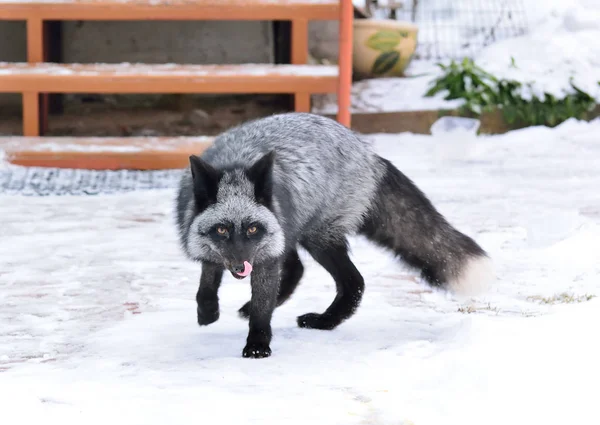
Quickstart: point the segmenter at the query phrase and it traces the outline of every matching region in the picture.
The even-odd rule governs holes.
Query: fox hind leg
[[[312,243],[309,239],[302,244],[316,261],[328,271],[335,281],[337,293],[333,302],[323,314],[311,313],[302,315],[297,318],[298,326],[305,328],[331,330],[353,315],[361,301],[364,290],[364,279],[349,257],[346,240],[322,244],[322,240]]]
[[[286,302],[291,296],[297,287],[304,273],[304,268],[298,254],[297,250],[293,250],[287,256],[283,266],[284,267],[283,274],[278,296],[277,306],[279,306]]]

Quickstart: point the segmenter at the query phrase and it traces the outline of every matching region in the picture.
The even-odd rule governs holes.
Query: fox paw
[[[248,319],[250,315],[250,302],[248,302],[242,306],[238,311],[239,316],[244,319]]]
[[[262,343],[248,343],[243,350],[243,357],[248,358],[265,358],[271,356],[271,350],[268,344]]]
[[[206,302],[197,307],[197,316],[198,324],[202,326],[208,325],[218,320],[220,315],[218,302]]]
[[[299,316],[297,319],[298,326],[302,328],[318,329],[323,330],[331,330],[335,328],[339,323],[339,321],[329,315],[323,314],[311,313],[310,313]]]

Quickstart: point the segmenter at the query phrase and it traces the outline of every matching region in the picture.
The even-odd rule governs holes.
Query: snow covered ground
[[[503,135],[456,141],[449,137],[404,134],[371,136],[377,150],[409,175],[457,227],[475,237],[495,259],[498,278],[491,292],[477,299],[459,300],[429,289],[415,279],[416,274],[360,238],[352,239],[353,257],[368,282],[364,300],[356,315],[332,332],[298,329],[294,321],[297,315],[326,308],[334,294],[333,280],[305,254],[306,275],[293,298],[275,312],[272,358],[256,361],[240,357],[248,327],[235,313],[249,295],[248,283],[226,276],[221,293],[221,320],[206,328],[196,326],[194,298],[200,267],[185,260],[177,245],[172,216],[173,190],[150,190],[118,195],[46,197],[0,196],[0,407],[4,424],[172,424],[193,423],[282,424],[547,425],[600,423],[597,397],[599,346],[600,296],[600,120],[590,123],[569,121],[555,129],[531,128]]]
[[[532,87],[524,89],[524,99],[533,96],[543,99],[546,92],[558,98],[562,98],[567,94],[574,92],[570,83],[589,94],[600,102],[600,15],[600,0],[577,0],[573,1],[555,0],[545,1],[539,4],[537,13],[530,11],[529,15],[533,17],[532,28],[528,35],[502,41],[491,45],[482,51],[475,59],[478,64],[496,77],[519,81]]]
[[[441,93],[431,97],[424,96],[433,81],[440,73],[439,67],[433,62],[425,61],[412,61],[405,72],[406,78],[377,78],[361,80],[353,83],[351,93],[351,113],[366,113],[408,111],[436,110],[445,109],[450,110],[458,108],[465,102],[461,99],[448,101],[444,99],[445,94]],[[337,114],[337,94],[318,94],[312,96],[313,101],[312,112],[320,114]]]
[[[544,93],[549,93],[559,99],[574,91],[571,82],[600,102],[600,14],[600,0],[527,0],[522,2],[526,9],[529,29],[527,34],[493,43],[473,57],[476,63],[496,77],[519,81],[525,85],[522,90],[525,99],[535,96],[544,100]],[[389,112],[423,110],[452,109],[461,105],[463,100],[443,101],[443,93],[431,98],[423,97],[433,81],[442,71],[431,61],[414,61],[409,65],[406,73],[410,78],[385,78],[359,81],[353,85],[351,110],[356,113]],[[315,113],[335,114],[337,110],[336,95],[318,95],[313,109]],[[461,29],[460,14],[447,24]],[[509,10],[512,0],[497,2]],[[480,2],[473,2],[473,11],[482,6]]]

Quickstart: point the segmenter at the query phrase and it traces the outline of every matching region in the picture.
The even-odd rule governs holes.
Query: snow
[[[282,75],[328,77],[338,77],[338,67],[331,65],[301,65],[279,64],[249,64],[227,65],[198,65],[166,63],[162,64],[125,63],[111,64],[105,63],[83,64],[61,64],[47,63],[37,64],[0,62],[0,76],[13,74],[26,75],[66,75],[93,76],[111,74],[116,76],[143,75],[172,77],[177,76],[201,77],[216,76],[253,76]]]
[[[32,146],[30,150],[32,151],[59,152],[86,152],[90,153],[107,152],[142,152],[143,148],[138,146],[122,145],[123,146],[113,145],[91,145],[69,144],[45,143],[40,143],[42,144]]]
[[[125,138],[101,137],[73,137],[65,136],[55,137],[45,136],[41,139],[37,137],[8,136],[0,138],[0,148],[4,148],[8,152],[14,151],[57,152],[139,152],[144,150],[175,151],[184,148],[189,148],[195,145],[199,148],[204,145],[213,141],[215,137],[207,136],[201,136],[187,137],[183,136],[171,137],[129,137]]]
[[[387,157],[419,185],[454,225],[477,239],[494,259],[498,278],[488,293],[475,299],[458,300],[422,285],[414,272],[360,238],[351,238],[352,256],[367,283],[364,300],[356,315],[331,333],[297,328],[296,315],[322,310],[333,300],[334,281],[303,252],[306,271],[303,281],[291,300],[274,313],[273,357],[254,361],[240,357],[248,326],[235,312],[249,297],[248,283],[226,276],[220,293],[221,319],[202,329],[195,324],[195,295],[200,269],[185,259],[177,244],[172,212],[175,190],[152,190],[116,195],[43,197],[0,196],[0,392],[3,417],[14,423],[84,424],[151,424],[202,422],[257,424],[376,424],[453,425],[598,424],[597,393],[592,389],[600,379],[600,347],[594,326],[600,321],[600,299],[587,297],[600,294],[600,174],[598,170],[600,119],[589,123],[570,120],[554,129],[536,127],[493,136],[387,134],[369,136],[378,152]]]
[[[258,5],[267,3],[280,4],[338,4],[340,0],[0,0],[0,4],[4,3],[9,4],[34,3],[43,4],[98,3],[146,3],[150,5],[173,4],[199,3],[212,4],[221,4],[225,3],[234,4],[254,4]]]
[[[397,21],[414,22],[419,26],[418,41],[416,53],[417,57],[430,58],[462,57],[473,55],[489,43],[520,35],[527,30],[527,18],[524,3],[532,0],[462,0],[458,1],[450,0],[440,0],[419,2],[387,0],[377,0],[378,8],[371,8],[373,19],[389,19],[391,10],[395,3]],[[365,0],[355,0],[354,5],[364,8]]]
[[[573,92],[570,81],[600,102],[600,0],[529,0],[522,2],[507,0],[499,3],[507,10],[524,6],[528,23],[528,33],[522,36],[511,38],[491,44],[473,57],[475,63],[496,77],[519,81],[526,85],[522,90],[522,98],[529,99],[534,96],[544,99],[544,93],[549,93],[560,99]],[[365,80],[353,83],[351,111],[358,113],[365,113],[449,109],[455,109],[463,104],[463,100],[445,101],[443,92],[432,98],[424,97],[432,82],[443,72],[430,61],[413,59],[406,72],[408,78],[386,78]],[[448,13],[444,25],[459,30],[473,15],[464,16],[465,23],[458,10],[479,10],[482,6],[479,1],[470,6],[462,1],[453,14]],[[314,113],[337,113],[336,95],[315,95]],[[428,26],[419,30],[419,44],[437,42],[437,33],[427,34]],[[365,5],[363,1],[354,1],[357,6]],[[466,46],[477,44],[471,40]],[[447,2],[448,9],[452,9],[452,4]]]
[[[586,92],[600,102],[600,42],[600,0],[561,2],[554,1],[542,6],[541,1],[538,9],[549,11],[536,16],[534,27],[528,35],[507,40],[496,43],[483,50],[475,59],[476,63],[496,77],[518,81],[532,86],[523,90],[523,97],[527,99],[533,96],[543,99],[545,93],[551,94],[559,99],[574,91],[570,85],[570,81],[580,89]],[[513,59],[516,66],[512,65]]]
[[[448,101],[443,99],[444,95],[440,93],[433,97],[424,97],[433,79],[440,74],[434,63],[426,61],[412,61],[405,73],[407,78],[381,78],[367,79],[356,82],[352,85],[351,96],[351,113],[372,113],[383,112],[437,110],[442,109],[452,110],[458,108],[465,102],[461,99]],[[322,95],[313,95],[313,101],[312,112],[322,114],[334,114],[338,111],[336,94],[326,94]]]

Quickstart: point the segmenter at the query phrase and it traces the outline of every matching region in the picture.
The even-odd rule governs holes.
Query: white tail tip
[[[480,295],[487,291],[495,277],[495,272],[492,260],[486,256],[470,257],[463,267],[458,277],[450,281],[447,288],[453,293],[460,296],[475,296]]]

